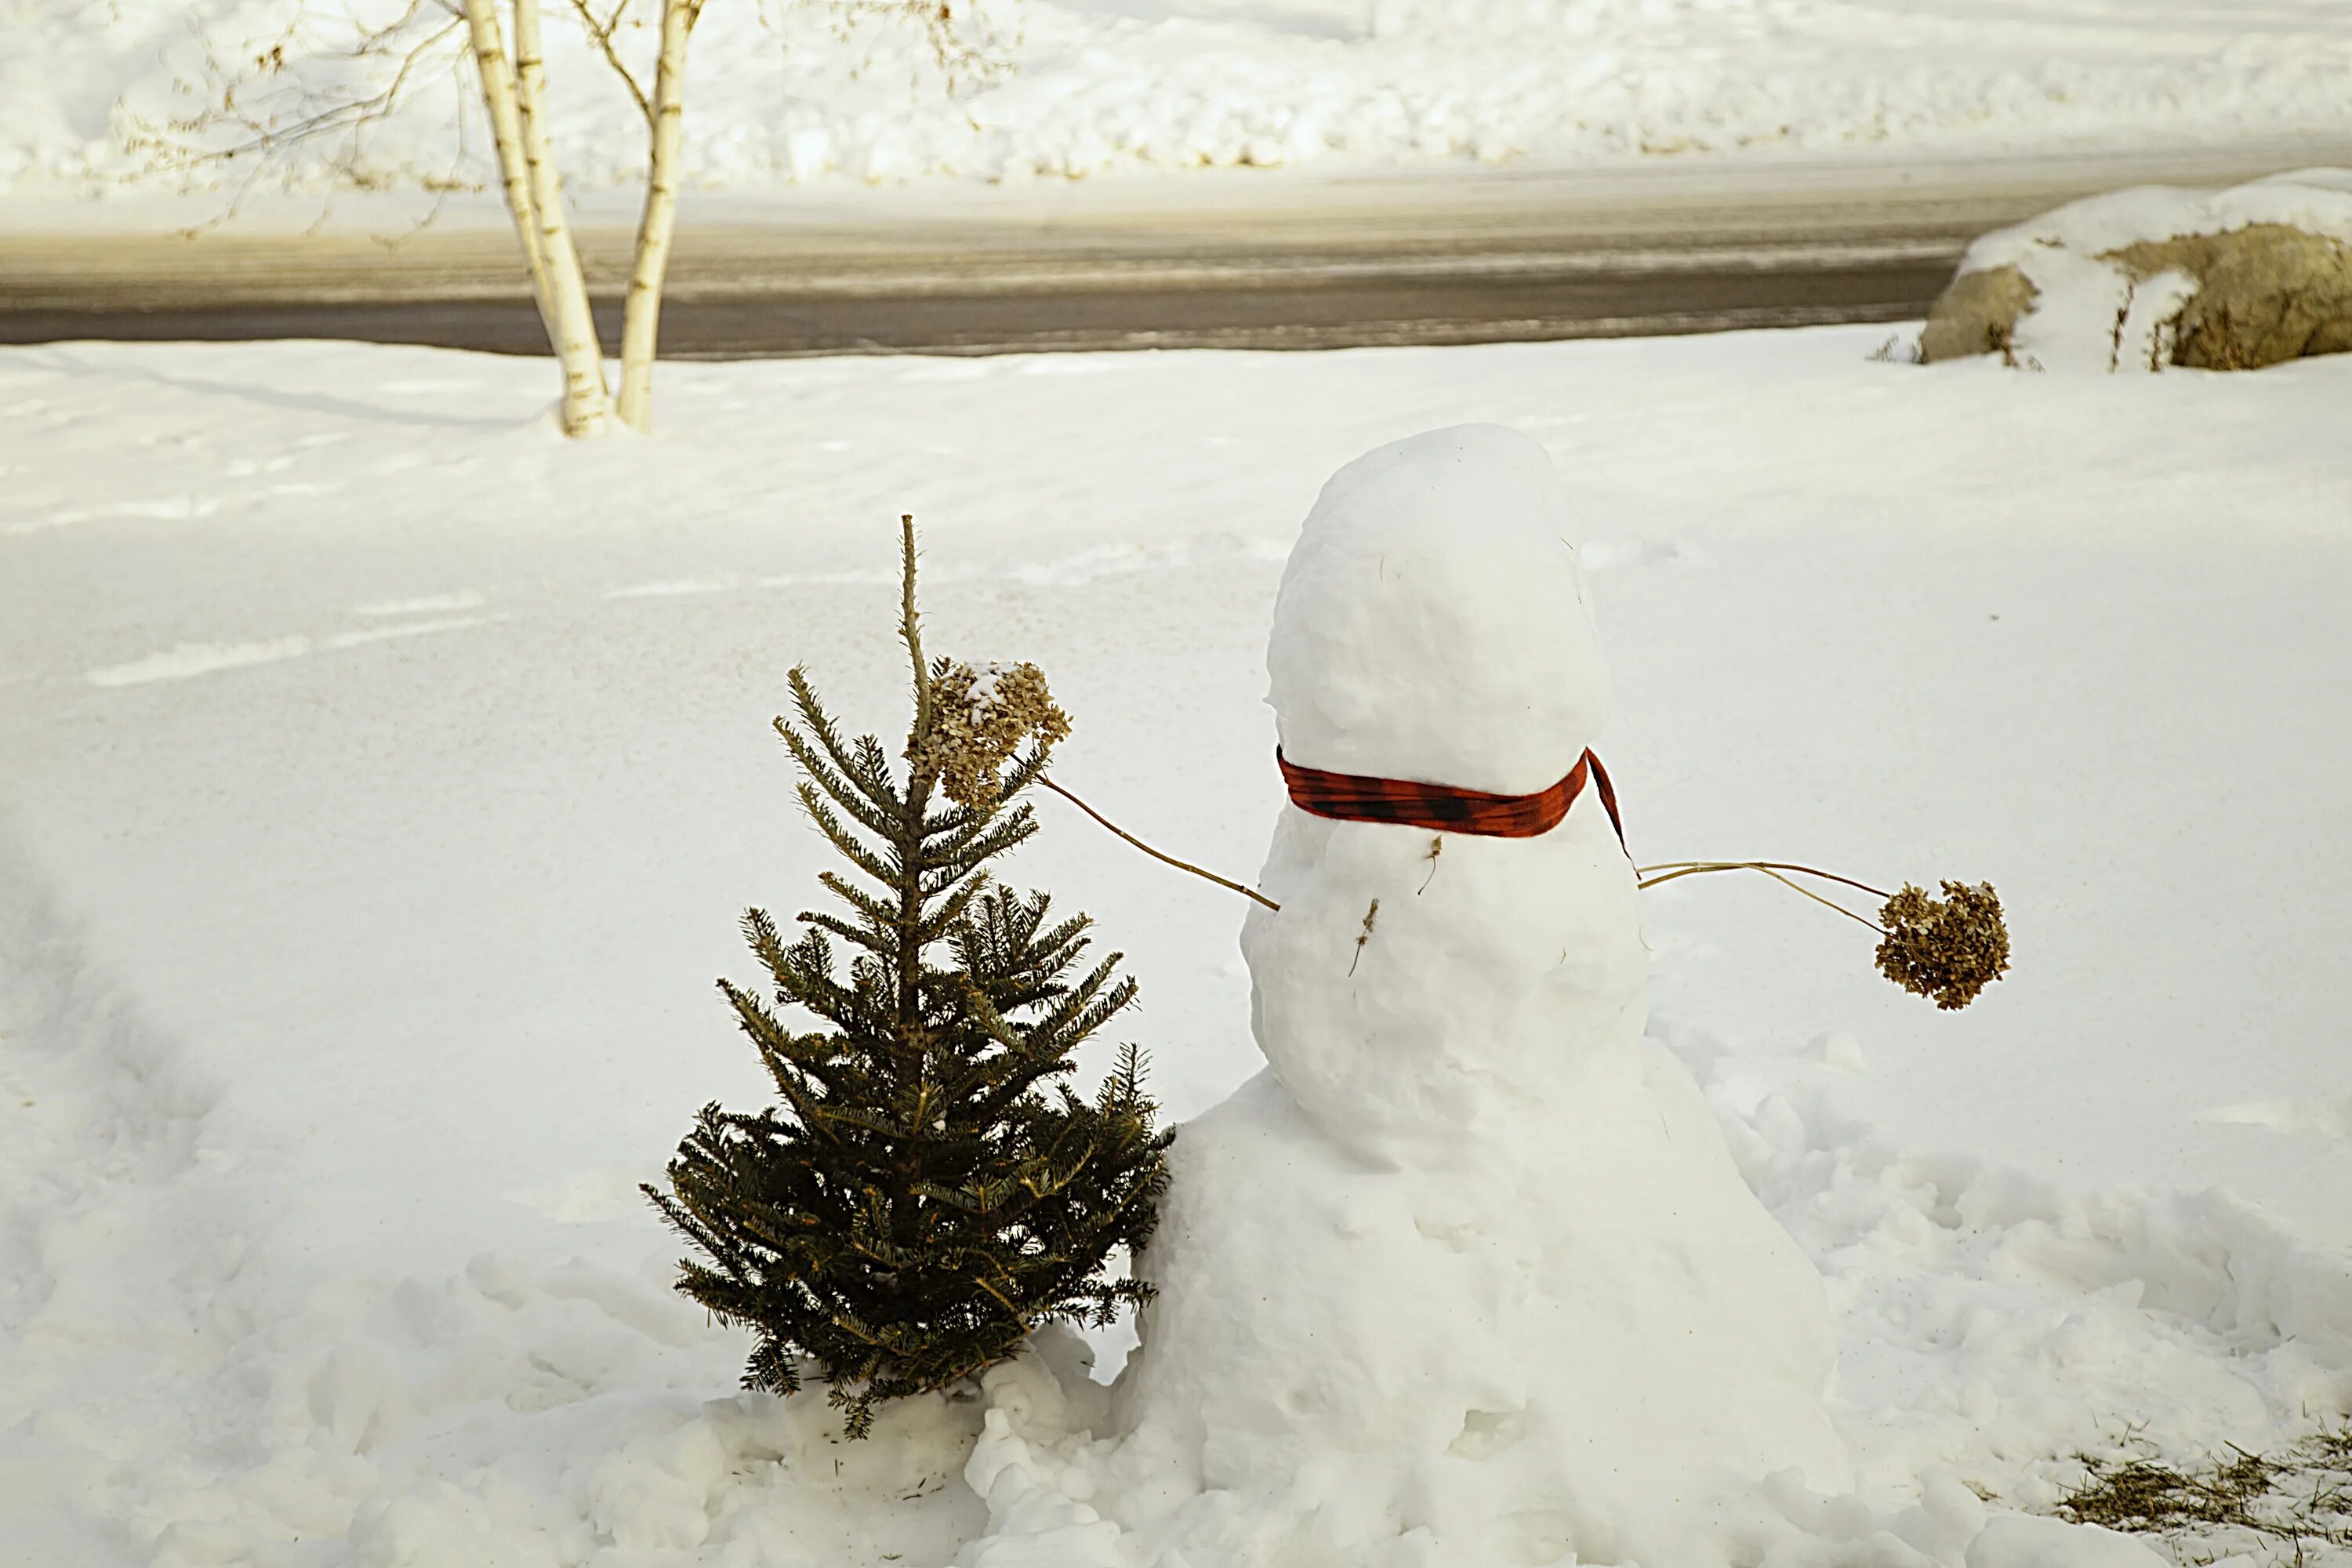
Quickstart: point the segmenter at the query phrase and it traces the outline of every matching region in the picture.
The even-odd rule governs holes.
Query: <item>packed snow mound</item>
[[[1444,430],[1383,447],[1344,467],[1323,489],[1284,574],[1267,658],[1285,755],[1303,766],[1509,794],[1534,793],[1559,781],[1600,731],[1606,713],[1606,675],[1576,557],[1562,537],[1571,513],[1570,495],[1542,447],[1500,426]]]
[[[1960,0],[989,0],[957,9],[1004,70],[963,74],[953,95],[919,27],[871,20],[848,26],[838,7],[746,0],[709,8],[692,47],[686,177],[694,186],[754,189],[814,182],[1087,176],[1128,170],[1447,159],[1560,161],[1756,148],[2129,146],[2346,131],[2352,45],[2334,0],[2274,0],[2256,13],[2211,0],[1994,10]],[[488,185],[487,138],[453,39],[440,38],[387,116],[353,112],[393,82],[407,47],[447,20],[432,5],[389,47],[353,59],[353,43],[403,14],[401,0],[54,0],[0,21],[0,189],[231,188],[256,175],[310,188]],[[549,78],[564,172],[580,189],[631,183],[645,156],[641,116],[559,5],[548,21]],[[336,133],[299,149],[256,147],[256,132],[325,110]],[[233,88],[238,116],[207,130],[191,124]],[[642,65],[651,47],[642,15],[619,42]],[[188,162],[190,151],[249,150],[235,163]]]
[[[1843,1490],[1853,1470],[1822,1405],[1836,1351],[1821,1279],[1746,1186],[1689,1073],[1643,1037],[1647,966],[1633,875],[1593,789],[1549,833],[1517,839],[1322,817],[1286,805],[1260,883],[1282,907],[1253,909],[1242,942],[1253,984],[1253,1030],[1269,1068],[1181,1132],[1160,1232],[1137,1267],[1160,1288],[1110,1406],[1117,1441],[1094,1479],[1137,1563],[1729,1563],[1746,1537],[1736,1509],[1769,1474]],[[1279,592],[1267,658],[1281,742],[1314,766],[1403,766],[1407,778],[1531,791],[1565,774],[1605,719],[1605,684],[1572,539],[1580,523],[1543,447],[1491,425],[1437,431],[1383,447],[1341,468],[1307,517]],[[985,1495],[1011,1536],[1037,1510],[998,1474]]]
[[[1582,797],[1549,832],[1517,839],[1320,816],[1286,804],[1260,883],[1280,908],[1253,907],[1242,936],[1265,1070],[1180,1131],[1160,1229],[1136,1267],[1159,1290],[1139,1319],[1140,1344],[1107,1398],[1051,1348],[992,1373],[967,1482],[990,1506],[991,1529],[958,1557],[962,1568],[1093,1563],[1108,1568],[1438,1568],[1438,1564],[2025,1568],[2057,1560],[2142,1568],[2160,1561],[2137,1544],[2043,1521],[1990,1531],[1982,1502],[1954,1481],[1931,1482],[1913,1507],[1874,1512],[1828,1411],[1837,1346],[1822,1278],[1746,1182],[1705,1096],[1680,1058],[1645,1037],[1647,960],[1633,871],[1600,801]],[[1573,540],[1581,521],[1542,447],[1492,425],[1431,431],[1349,463],[1324,488],[1288,560],[1269,645],[1270,698],[1286,750],[1310,736],[1320,759],[1401,756],[1444,781],[1525,726],[1577,754],[1606,719],[1605,685]],[[1411,710],[1420,701],[1451,706],[1434,729]]]
[[[1242,939],[1252,978],[1254,1034],[1275,1075],[1326,1140],[1374,1163],[1435,1169],[1479,1160],[1507,1190],[1531,1171],[1526,1157],[1565,1100],[1601,1106],[1583,1076],[1641,1040],[1646,963],[1633,879],[1595,787],[1589,786],[1559,826],[1533,839],[1509,839],[1330,819],[1286,806],[1258,883],[1283,909],[1254,910]],[[1565,776],[1606,721],[1607,678],[1571,537],[1580,530],[1569,492],[1538,443],[1498,426],[1434,431],[1380,448],[1341,468],[1319,493],[1285,569],[1268,645],[1269,696],[1285,756],[1312,768],[1504,793],[1534,793]]]
[[[2086,199],[1977,240],[1931,315],[1921,340],[1921,356],[1929,362],[1989,353],[2035,368],[2154,372],[2173,365],[2214,369],[2247,369],[2307,356],[2352,351],[2352,170],[2318,168],[2289,173],[2216,193],[2147,186]]]

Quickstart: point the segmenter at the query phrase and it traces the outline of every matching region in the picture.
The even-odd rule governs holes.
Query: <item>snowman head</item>
[[[1513,795],[1534,793],[1559,781],[1596,737],[1607,715],[1607,678],[1574,546],[1569,495],[1543,447],[1526,436],[1499,426],[1472,425],[1432,431],[1377,448],[1339,469],[1323,488],[1283,576],[1268,652],[1270,694],[1286,757],[1307,767]]]

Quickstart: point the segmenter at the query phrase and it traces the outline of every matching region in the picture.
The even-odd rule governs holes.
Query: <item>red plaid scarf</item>
[[[1597,756],[1587,749],[1569,773],[1551,787],[1532,795],[1509,795],[1420,783],[1327,772],[1289,763],[1277,747],[1277,759],[1292,804],[1308,813],[1332,819],[1397,824],[1433,831],[1510,837],[1529,837],[1545,834],[1562,821],[1591,774],[1622,848],[1624,837],[1617,799],[1611,780]]]

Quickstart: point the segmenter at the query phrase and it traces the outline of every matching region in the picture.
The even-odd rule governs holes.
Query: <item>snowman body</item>
[[[1281,910],[1252,909],[1242,935],[1265,1070],[1180,1133],[1160,1230],[1139,1267],[1159,1288],[1113,1406],[1123,1438],[1109,1459],[1118,1521],[1147,1562],[1193,1567],[1613,1563],[1689,1568],[1722,1552],[1719,1505],[1778,1470],[1832,1490],[1850,1484],[1848,1460],[1822,1408],[1835,1347],[1819,1276],[1741,1181],[1698,1089],[1677,1062],[1644,1040],[1646,961],[1633,869],[1591,781],[1556,827],[1532,837],[1497,837],[1283,810],[1260,885]],[[1509,795],[1534,794],[1568,776],[1602,727],[1608,686],[1573,545],[1571,501],[1540,446],[1503,428],[1470,426],[1400,441],[1347,466],[1325,487],[1285,574],[1268,658],[1284,756],[1309,769]]]

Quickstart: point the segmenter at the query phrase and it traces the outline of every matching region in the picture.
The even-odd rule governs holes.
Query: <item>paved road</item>
[[[1659,164],[1582,172],[1370,175],[1350,179],[1224,176],[1005,193],[965,189],[695,205],[682,228],[664,320],[663,352],[673,358],[1196,346],[1301,348],[1568,338],[1906,319],[1925,313],[1970,237],[2089,191],[2154,181],[2212,185],[2315,162],[2352,162],[2352,147],[2307,144],[2088,157],[1955,161]],[[124,233],[0,232],[0,342],[341,337],[539,354],[546,343],[496,211],[476,210],[389,244],[355,227],[326,234],[216,232],[194,239]],[[628,238],[624,212],[591,209],[582,217],[583,247],[608,342],[615,345]]]

